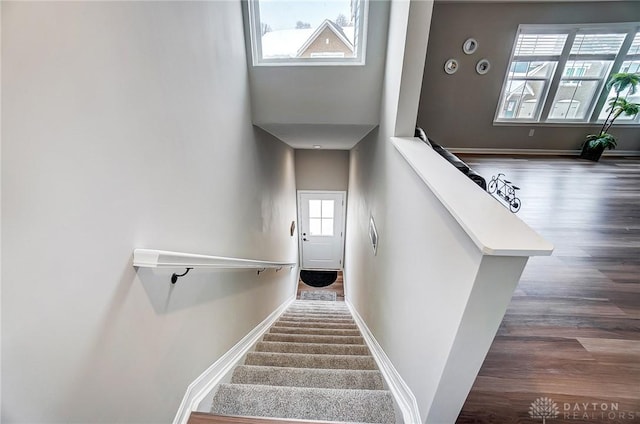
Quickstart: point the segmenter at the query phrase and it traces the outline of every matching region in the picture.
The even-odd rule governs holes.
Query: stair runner
[[[344,302],[309,300],[296,300],[283,314],[258,344],[253,352],[248,353],[244,364],[236,367],[230,384],[221,384],[215,394],[211,413],[220,415],[279,418],[336,422],[378,423],[392,424],[396,423],[392,394],[384,389],[383,378],[350,313]]]

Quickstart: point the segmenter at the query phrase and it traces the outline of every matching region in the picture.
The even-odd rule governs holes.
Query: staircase
[[[220,416],[261,417],[334,422],[381,423],[396,424],[392,394],[384,388],[383,378],[350,313],[344,302],[316,300],[296,300],[283,314],[258,344],[253,352],[248,353],[244,364],[236,367],[230,384],[221,384],[214,397],[211,413]]]

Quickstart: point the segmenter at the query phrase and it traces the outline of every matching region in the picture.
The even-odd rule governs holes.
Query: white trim
[[[290,305],[295,299],[295,295],[287,300],[234,346],[192,382],[188,387],[174,419],[172,424],[187,424],[191,413],[196,410],[201,401],[207,396],[238,363],[269,329],[278,318]]]
[[[2,243],[0,243],[0,330],[2,327],[2,279],[2,249],[1,247]],[[2,199],[1,192],[2,172],[0,172],[0,241],[2,239],[1,235],[2,233]],[[2,390],[1,377],[0,378],[0,416],[2,416]],[[2,102],[0,102],[0,134],[2,134],[1,127],[2,129],[2,112]],[[2,374],[2,350],[0,347],[0,377]],[[2,81],[2,61],[0,56],[0,81]],[[0,158],[1,160],[2,145],[2,141],[0,136]],[[0,5],[0,22],[2,22],[2,8]],[[2,170],[2,162],[0,159],[0,171]],[[2,88],[0,83],[0,99],[1,97]],[[2,38],[0,30],[0,45],[2,45],[1,40]]]
[[[354,319],[382,374],[393,396],[406,424],[418,424],[422,422],[416,398],[409,387],[399,374],[386,354],[366,325],[364,321],[350,301],[346,299],[346,303],[352,314]]]
[[[496,148],[451,148],[447,147],[447,150],[456,154],[476,154],[499,155],[534,155],[545,156],[549,155],[554,156],[572,156],[576,157],[580,154],[580,150],[563,150],[541,149],[520,149],[510,148],[506,149]],[[602,155],[609,156],[640,156],[640,151],[626,150],[612,150],[610,151],[605,151]]]
[[[369,0],[361,0],[359,15],[360,24],[354,30],[354,43],[349,43],[352,47],[355,57],[347,58],[332,58],[328,57],[312,58],[263,58],[262,53],[262,41],[260,31],[261,21],[259,7],[259,0],[247,0],[247,7],[250,45],[252,54],[252,66],[256,67],[263,66],[364,66],[366,63],[366,53],[368,33],[367,34],[368,24]],[[345,38],[338,34],[336,34],[341,38]],[[356,38],[358,41],[357,45],[355,42]]]
[[[194,268],[245,269],[279,268],[284,267],[293,267],[298,263],[289,261],[285,262],[270,261],[216,256],[149,249],[134,249],[133,258],[133,267],[139,267],[162,268],[180,268],[187,267]]]
[[[370,0],[360,1],[360,7],[364,9],[362,11],[360,14],[360,18],[362,22],[358,29],[358,47],[355,43],[356,38],[356,34],[354,31],[354,48],[359,48],[359,55],[361,64],[364,65],[366,64],[366,57],[368,34],[369,10],[369,6]]]

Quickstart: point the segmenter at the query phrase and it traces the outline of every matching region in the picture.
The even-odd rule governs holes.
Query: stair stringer
[[[199,406],[205,402],[209,406],[211,402],[207,398],[212,396],[214,390],[221,383],[230,378],[231,373],[235,367],[243,362],[247,354],[261,339],[282,314],[295,300],[295,294],[282,304],[235,345],[199,376],[189,385],[174,419],[172,424],[187,424],[190,416],[191,412],[197,411]]]
[[[364,321],[350,301],[346,299],[344,299],[362,335],[384,378],[389,390],[392,394],[397,408],[401,413],[403,421],[407,424],[422,423],[416,398],[409,387],[404,381],[369,329]]]

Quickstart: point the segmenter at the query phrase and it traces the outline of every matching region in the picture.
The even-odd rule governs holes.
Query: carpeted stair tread
[[[315,322],[318,323],[334,323],[351,324],[355,324],[355,321],[351,318],[334,318],[312,317],[304,317],[306,318],[287,316],[283,316],[280,320],[293,321]]]
[[[302,308],[307,307],[311,307],[334,308],[343,308],[348,309],[346,302],[342,301],[338,301],[332,302],[322,301],[306,300],[298,299],[291,304],[290,307],[298,307]]]
[[[272,326],[269,330],[270,333],[299,334],[331,335],[354,336],[358,336],[361,334],[358,329],[346,329],[324,328],[315,328],[276,326]]]
[[[327,301],[316,302],[304,300],[298,300],[291,304],[289,308],[296,309],[309,309],[313,308],[320,309],[348,310],[349,309],[345,302],[325,302]]]
[[[285,353],[269,352],[249,352],[246,357],[245,362],[246,365],[274,366],[278,367],[303,368],[342,369],[367,370],[376,370],[377,366],[373,357],[368,355],[336,355]]]
[[[255,351],[260,352],[296,353],[332,355],[358,355],[365,356],[371,354],[367,346],[363,344],[362,345],[346,344],[330,344],[308,343],[292,343],[263,341],[257,343]]]
[[[348,314],[310,313],[286,313],[282,315],[281,314],[280,319],[299,320],[305,320],[313,318],[327,319],[346,320],[353,321],[352,315]]]
[[[327,303],[326,301],[310,300],[309,300],[298,299],[293,302],[293,305],[311,305],[315,304],[326,305]],[[339,301],[332,302],[332,304],[334,304],[337,306],[346,306],[346,302],[343,300]]]
[[[289,309],[296,310],[307,310],[312,309],[325,311],[330,310],[345,311],[349,311],[348,306],[343,302],[328,302],[324,301],[320,302],[304,301],[296,301],[290,305]]]
[[[390,392],[385,390],[383,377],[350,312],[345,303],[341,301],[309,300],[295,300],[255,346],[255,351],[246,354],[244,365],[237,366],[233,372],[231,384],[221,384],[214,397],[212,413],[229,416],[283,418],[326,422],[361,423],[395,423],[394,403]]]
[[[266,333],[263,337],[263,341],[289,342],[298,343],[319,343],[342,344],[364,344],[364,339],[360,336],[336,336],[318,335],[296,334],[280,334]]]
[[[282,317],[289,317],[305,319],[308,318],[328,318],[343,319],[347,319],[353,321],[351,314],[335,313],[336,312],[328,313],[319,312],[313,313],[291,312],[287,312],[283,314],[282,313]]]
[[[317,310],[326,311],[330,310],[337,311],[349,311],[349,308],[345,305],[339,303],[341,302],[332,302],[330,303],[324,302],[324,304],[292,304],[288,309],[295,310]]]
[[[289,307],[286,311],[303,312],[308,312],[329,313],[342,313],[349,314],[350,310],[346,307],[323,307],[307,306],[305,307]]]
[[[327,303],[326,301],[324,305],[304,304],[301,305],[297,304],[293,304],[288,308],[291,310],[306,310],[327,311],[349,311],[349,308],[345,305],[341,305],[337,302]]]
[[[231,383],[236,384],[253,384],[277,386],[349,389],[383,390],[383,378],[380,372],[376,370],[315,369],[305,369],[285,367],[280,367],[245,365],[237,366],[234,371]]]
[[[346,323],[333,323],[311,322],[306,322],[290,320],[279,320],[273,325],[284,327],[295,327],[318,328],[324,328],[347,329],[356,329],[358,328],[356,324]]]
[[[222,384],[218,389],[214,397],[212,412],[216,414],[229,415],[306,419],[330,421],[345,421],[350,422],[395,424],[395,417],[391,393],[383,390],[354,390],[290,387],[235,384]]]
[[[340,314],[350,316],[352,315],[348,309],[334,309],[306,308],[302,309],[294,308],[288,308],[284,313],[293,313],[304,314],[308,313],[323,314]]]
[[[287,310],[298,311],[307,311],[328,312],[332,311],[337,312],[350,312],[349,308],[345,306],[344,307],[340,306],[341,307],[333,306],[324,306],[326,307],[311,305],[305,305],[301,306],[290,306]]]

